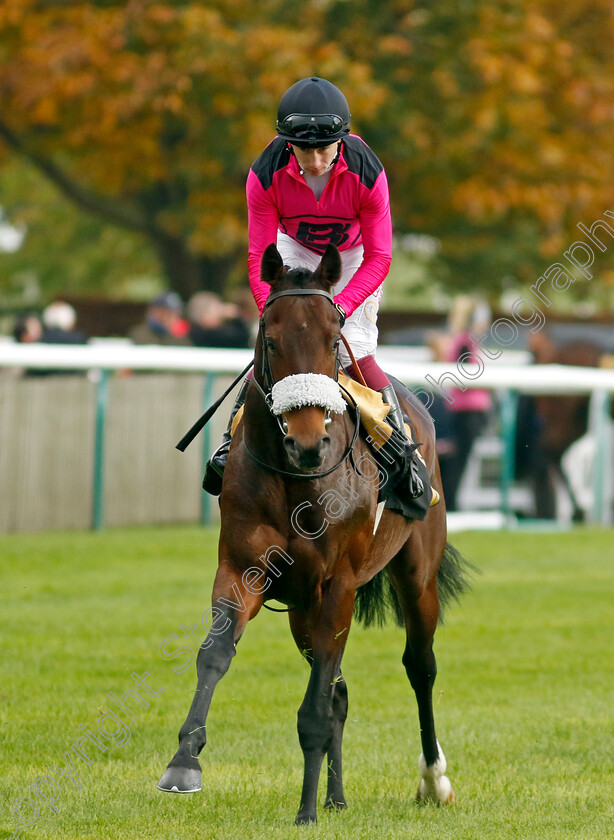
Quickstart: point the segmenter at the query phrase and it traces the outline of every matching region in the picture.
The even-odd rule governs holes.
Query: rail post
[[[604,389],[600,389],[593,392],[590,403],[590,413],[589,428],[594,439],[593,488],[592,508],[590,512],[590,522],[606,526],[612,523],[612,467],[613,463],[612,448],[611,397],[610,392]]]
[[[100,375],[96,388],[96,402],[95,425],[93,483],[91,529],[97,531],[101,530],[104,523],[104,473],[106,418],[108,402],[108,383],[110,370],[99,370]]]
[[[209,409],[213,401],[213,393],[214,387],[217,377],[217,373],[206,373],[204,377],[202,397],[202,403],[203,413]],[[211,521],[211,498],[210,494],[201,489],[201,525],[208,525]],[[203,429],[202,448],[202,470],[201,472],[204,476],[204,470],[208,459],[210,455],[210,440],[211,436],[209,424],[206,424]]]
[[[510,524],[512,515],[510,494],[514,482],[515,470],[515,446],[518,400],[518,392],[507,389],[500,392],[500,404],[501,440],[502,448],[500,468],[500,478],[501,510],[505,518],[506,523]]]

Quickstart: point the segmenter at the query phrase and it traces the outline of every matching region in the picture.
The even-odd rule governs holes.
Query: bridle
[[[274,293],[267,298],[259,323],[259,333],[261,340],[261,347],[262,363],[261,374],[264,388],[254,377],[253,381],[272,414],[273,404],[272,390],[275,383],[270,364],[264,315],[269,305],[279,298],[289,296],[319,295],[326,298],[334,305],[333,295],[323,290],[315,289],[291,289]],[[279,416],[275,415],[281,430],[284,436],[287,432]],[[335,380],[337,380],[339,364],[339,357],[337,352],[335,375]],[[331,419],[327,416],[328,424],[325,420],[327,426]]]
[[[257,380],[255,376],[251,380],[262,397],[269,410],[273,415],[273,388],[275,381],[270,364],[264,315],[267,308],[278,298],[290,296],[318,295],[326,298],[334,307],[334,301],[331,293],[318,289],[289,289],[272,294],[267,299],[259,324],[259,333],[261,340],[261,348],[262,364],[261,368],[262,386]],[[338,385],[346,396],[354,413],[354,430],[352,440],[340,460],[332,467],[319,473],[307,473],[295,472],[278,468],[259,459],[249,448],[244,435],[243,444],[250,459],[266,470],[298,480],[312,480],[325,477],[333,472],[343,464],[351,454],[358,438],[360,426],[359,419],[360,415],[358,405],[346,389]],[[338,384],[339,360],[339,351],[337,347],[334,381]],[[274,414],[283,435],[287,435],[287,429],[279,415]],[[329,411],[325,420],[327,427],[332,421]]]

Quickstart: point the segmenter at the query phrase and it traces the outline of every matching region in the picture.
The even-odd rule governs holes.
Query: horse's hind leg
[[[197,659],[197,688],[187,717],[179,733],[179,747],[158,783],[158,788],[166,792],[191,793],[200,790],[202,773],[198,759],[199,754],[206,743],[206,719],[216,685],[226,672],[236,651],[236,645],[248,620],[258,611],[261,601],[243,589],[240,577],[229,581],[230,575],[218,572],[213,594],[213,621],[209,633],[200,648]]]
[[[339,810],[347,807],[343,787],[342,758],[342,742],[344,725],[347,717],[348,703],[348,693],[346,683],[340,669],[334,678],[332,701],[333,731],[327,754],[327,791],[324,806],[325,810]],[[312,667],[313,655],[311,635],[301,613],[290,612],[289,616],[291,629],[297,646]]]
[[[408,542],[388,566],[389,574],[402,608],[406,630],[406,645],[403,657],[403,664],[417,700],[422,747],[419,763],[421,778],[416,797],[418,801],[448,804],[454,802],[454,793],[446,774],[446,759],[436,738],[432,698],[432,692],[437,670],[433,646],[433,639],[438,620],[439,608],[437,589],[437,566],[427,554],[425,546],[414,529]]]

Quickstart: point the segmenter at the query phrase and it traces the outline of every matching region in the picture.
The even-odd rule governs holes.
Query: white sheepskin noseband
[[[308,405],[319,406],[329,411],[341,414],[346,410],[346,402],[341,395],[338,383],[333,379],[323,374],[306,373],[290,375],[275,383],[272,388],[272,413],[278,415]]]

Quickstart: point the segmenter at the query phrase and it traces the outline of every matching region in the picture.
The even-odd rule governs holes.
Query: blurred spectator
[[[210,292],[198,292],[192,296],[188,303],[187,312],[190,325],[189,336],[192,343],[199,347],[230,347],[245,348],[250,346],[250,327],[241,316],[239,308],[236,304],[223,302],[218,295]]]
[[[256,343],[259,327],[260,313],[252,293],[248,285],[244,285],[237,289],[233,295],[233,299],[237,306],[239,311],[239,316],[243,321],[247,327],[249,335],[249,346],[254,347]]]
[[[57,300],[44,310],[41,322],[36,314],[30,313],[19,317],[16,321],[13,328],[13,336],[18,343],[30,343],[39,342],[49,344],[85,344],[88,340],[83,333],[75,329],[76,319],[76,313],[71,305]],[[84,374],[82,370],[42,368],[30,368],[19,371],[22,375],[31,376],[70,375],[79,375]]]
[[[83,344],[87,342],[85,334],[75,329],[76,323],[76,313],[73,307],[62,301],[55,301],[47,306],[43,312],[42,318],[44,330],[40,340],[45,343],[54,344]]]
[[[533,492],[534,500],[533,515],[540,519],[556,519],[556,492],[552,472],[552,461],[543,445],[545,422],[538,412],[538,398],[531,394],[521,394],[518,399],[514,459],[516,481],[526,481]],[[541,332],[534,334],[529,332],[527,339],[527,347],[532,354],[534,364],[547,364],[556,360],[556,346]],[[565,412],[560,412],[565,418]],[[558,457],[553,462],[558,463]]]
[[[485,429],[492,406],[492,397],[488,390],[467,387],[464,391],[459,388],[449,388],[448,392],[454,402],[447,402],[447,414],[444,422],[449,422],[451,434],[445,441],[451,447],[449,453],[440,459],[440,464],[443,488],[447,509],[451,511],[457,510],[457,492],[475,440]],[[468,365],[475,355],[470,336],[480,336],[489,329],[491,317],[489,307],[480,299],[470,296],[459,296],[455,301],[448,317],[448,329],[446,334],[433,334],[430,343],[437,361],[451,362],[452,374],[461,356]],[[441,402],[437,405],[441,413],[446,411]]]
[[[13,327],[13,336],[15,340],[20,343],[30,343],[40,341],[43,333],[42,325],[38,316],[32,312],[24,315],[19,316],[16,320]]]
[[[448,464],[455,454],[456,450],[455,437],[455,431],[452,413],[446,400],[435,392],[429,405],[428,410],[435,424],[436,436],[436,451],[439,462],[442,480]]]
[[[33,313],[27,313],[17,317],[14,322],[12,332],[14,340],[19,343],[32,343],[39,342],[42,336],[43,330],[41,322],[37,314]],[[36,369],[12,368],[6,368],[1,372],[13,376],[37,376],[42,374]],[[42,375],[46,374],[43,370]]]
[[[183,305],[181,299],[175,292],[168,291],[159,295],[151,301],[147,308],[145,321],[131,329],[128,336],[135,344],[142,345],[154,344],[159,345],[176,345],[185,346],[191,343],[188,337],[189,324],[182,316]]]

